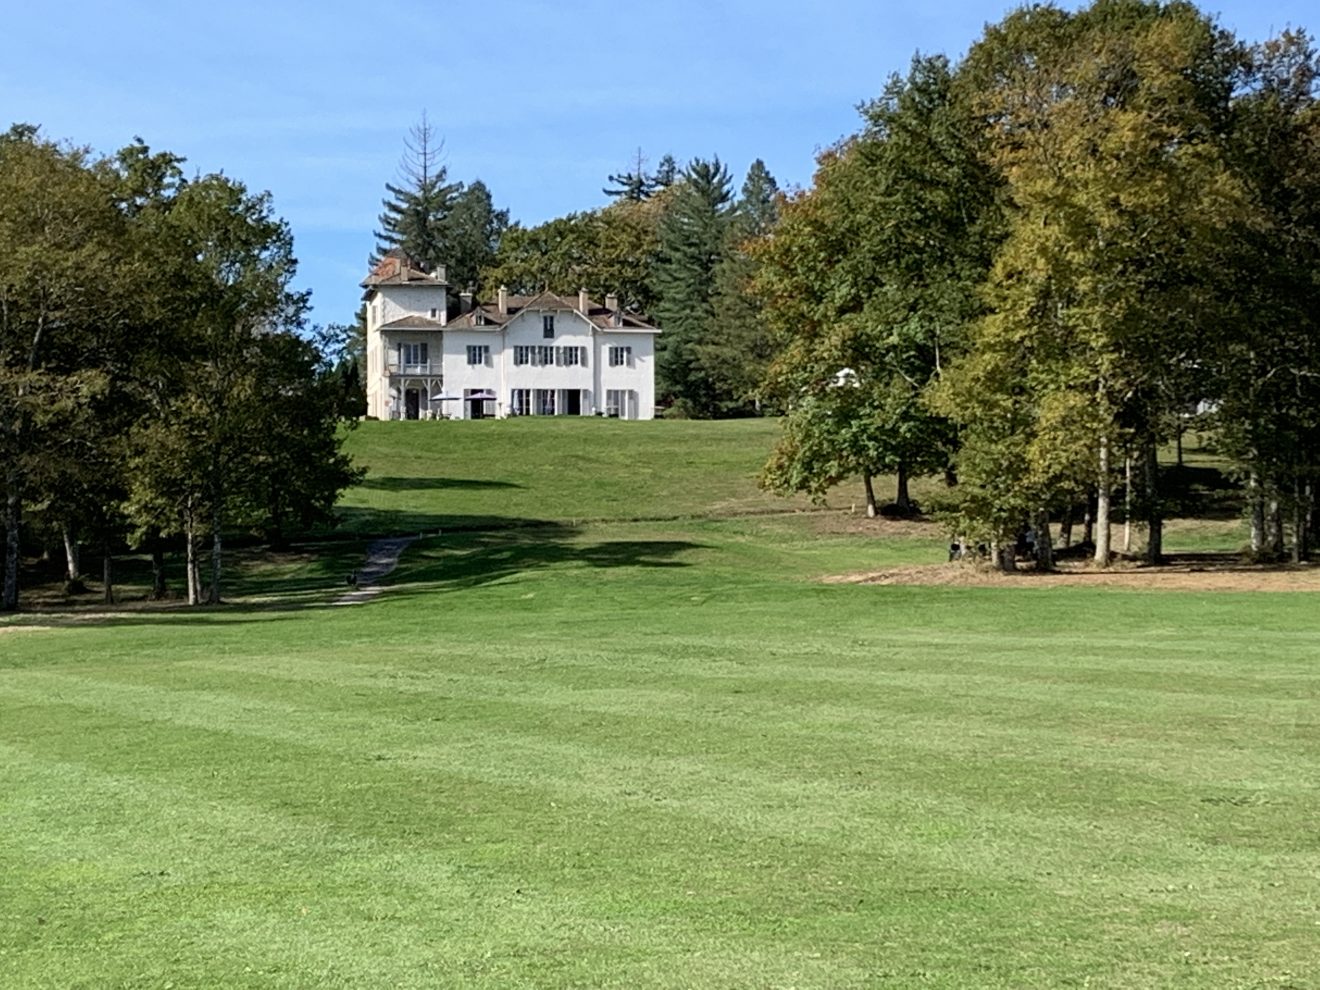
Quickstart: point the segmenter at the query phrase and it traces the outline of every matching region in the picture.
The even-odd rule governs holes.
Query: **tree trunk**
[[[1123,539],[1123,553],[1127,556],[1131,551],[1132,517],[1133,510],[1132,471],[1132,460],[1130,454],[1125,457],[1124,470],[1124,516]]]
[[[900,460],[897,467],[897,481],[896,504],[903,513],[907,514],[911,512],[912,505],[909,490],[908,464]]]
[[[868,518],[874,518],[877,514],[877,508],[872,476],[869,471],[863,471],[863,479],[866,501],[866,514]]]
[[[61,530],[66,558],[66,580],[71,585],[78,581],[81,572],[79,544],[74,538],[71,529],[66,525],[62,525]]]
[[[1053,540],[1050,529],[1049,512],[1042,510],[1035,514],[1033,525],[1035,532],[1035,550],[1036,570],[1041,571],[1054,571]]]
[[[185,550],[186,566],[187,600],[189,605],[195,605],[200,604],[200,578],[198,562],[196,525],[192,511],[190,506],[185,523],[185,536],[186,546]]]
[[[1250,517],[1250,549],[1253,556],[1257,556],[1262,553],[1266,544],[1265,525],[1265,507],[1260,478],[1257,469],[1253,466],[1248,476],[1248,498]]]
[[[1148,527],[1148,536],[1145,558],[1148,563],[1155,565],[1162,563],[1163,508],[1159,487],[1159,474],[1158,451],[1153,438],[1147,441],[1144,453],[1144,483],[1146,516]]]
[[[1084,514],[1083,535],[1082,544],[1092,544],[1094,536],[1095,506],[1096,498],[1095,492],[1088,492]]]
[[[1099,476],[1097,489],[1094,534],[1095,551],[1094,562],[1101,567],[1108,567],[1110,562],[1110,510],[1111,490],[1110,467],[1110,449],[1108,437],[1101,439],[1099,450]]]
[[[103,547],[102,569],[103,599],[104,604],[114,604],[113,587],[113,560],[109,538],[107,537],[104,542]]]
[[[1306,525],[1303,492],[1299,476],[1294,474],[1293,486],[1292,515],[1293,540],[1291,548],[1291,561],[1295,564],[1301,563],[1304,558],[1305,534]]]
[[[208,604],[219,604],[221,600],[221,589],[222,541],[220,525],[219,510],[214,509],[212,515],[213,536],[211,558],[211,580],[208,598]]]
[[[1271,556],[1275,559],[1281,559],[1284,553],[1285,541],[1282,505],[1277,493],[1272,493],[1268,501],[1267,512],[1267,524],[1269,548]]]
[[[1181,413],[1177,416],[1176,435],[1176,463],[1179,468],[1184,467],[1184,458],[1183,437],[1185,426]]]
[[[1070,501],[1061,520],[1060,534],[1060,538],[1063,548],[1069,548],[1072,543],[1072,531],[1075,507]]]
[[[161,538],[159,533],[153,533],[150,539],[152,572],[152,586],[151,599],[158,601],[164,599],[167,593],[164,557]]]
[[[1310,560],[1310,540],[1314,525],[1314,493],[1311,480],[1307,480],[1303,485],[1303,491],[1301,521],[1301,527],[1296,538],[1300,548],[1301,560]]]
[[[0,597],[0,611],[15,611],[18,607],[20,547],[21,502],[18,488],[16,473],[11,473],[8,478],[4,514],[4,525],[6,533],[3,584],[3,591]]]

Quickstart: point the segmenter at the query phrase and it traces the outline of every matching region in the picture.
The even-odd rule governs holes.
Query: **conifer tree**
[[[750,167],[730,220],[727,246],[714,274],[713,307],[717,322],[712,331],[694,346],[694,360],[711,384],[719,415],[750,414],[759,409],[759,393],[774,349],[760,302],[753,295],[752,283],[759,265],[753,249],[772,231],[778,215],[778,185],[762,160],[758,159]]]
[[[502,236],[509,226],[509,210],[495,210],[488,187],[478,178],[456,195],[451,210],[442,227],[446,255],[440,260],[445,266],[450,285],[481,292],[481,272],[492,265],[496,257]]]
[[[673,192],[673,199],[660,228],[660,255],[656,273],[656,288],[659,299],[657,311],[663,332],[659,341],[657,393],[669,398],[682,413],[704,417],[718,413],[714,385],[701,367],[696,348],[717,330],[713,305],[715,273],[727,250],[733,199],[729,169],[716,158],[692,160]]]
[[[678,178],[678,168],[677,163],[672,154],[666,153],[661,159],[654,174],[650,177],[654,193],[672,187]]]
[[[611,185],[604,187],[602,192],[609,197],[626,201],[639,202],[649,198],[653,190],[652,178],[646,173],[646,159],[640,146],[636,151],[634,157],[627,170],[608,176],[608,181]]]
[[[382,203],[376,249],[377,256],[393,251],[399,251],[424,272],[446,263],[451,246],[447,224],[457,196],[462,190],[462,183],[449,183],[447,167],[443,163],[443,143],[423,111],[420,122],[409,130],[399,168],[399,181],[385,185],[388,196]]]

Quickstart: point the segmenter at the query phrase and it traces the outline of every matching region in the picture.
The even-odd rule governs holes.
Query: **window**
[[[563,367],[585,365],[585,348],[575,346],[555,348],[555,365]]]
[[[513,349],[513,364],[517,366],[523,366],[528,365],[531,361],[531,347],[522,345],[515,345]]]
[[[531,390],[527,389],[513,389],[511,394],[510,411],[511,415],[518,416],[530,415],[532,411],[531,404]]]
[[[534,348],[535,352],[533,364],[540,366],[553,366],[554,362],[554,347],[547,345],[539,345]]]
[[[552,389],[536,389],[534,392],[535,404],[534,411],[536,415],[555,415],[555,405],[556,391]]]
[[[632,350],[630,346],[616,346],[609,346],[608,358],[610,367],[632,366]]]
[[[427,370],[426,366],[428,362],[428,345],[424,343],[400,343],[399,348],[399,356],[400,370],[406,372],[411,371],[415,372]]]
[[[468,365],[485,365],[489,363],[489,355],[490,349],[489,345],[468,345],[466,349]]]
[[[555,335],[555,318],[553,314],[548,314],[543,316],[543,339],[553,339]]]
[[[439,309],[434,307],[429,310],[429,317],[433,320],[437,320],[439,317]]]
[[[620,418],[626,410],[626,391],[614,389],[606,390],[605,416],[612,418]]]

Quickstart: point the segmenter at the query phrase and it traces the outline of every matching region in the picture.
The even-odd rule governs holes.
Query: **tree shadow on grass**
[[[580,527],[534,519],[449,516],[444,535],[427,536],[404,551],[398,570],[381,580],[379,594],[355,605],[336,606],[336,600],[349,590],[344,577],[359,566],[370,542],[363,538],[302,545],[269,561],[255,560],[232,570],[226,585],[230,593],[249,597],[215,606],[188,606],[179,601],[159,602],[136,601],[104,606],[91,603],[45,607],[28,601],[18,624],[49,628],[138,626],[148,624],[198,627],[279,621],[308,611],[342,607],[352,609],[399,598],[470,589],[550,568],[638,569],[665,569],[692,566],[680,557],[705,545],[681,540],[612,540],[593,543],[582,540]]]
[[[369,476],[360,483],[359,487],[369,490],[395,492],[430,490],[464,490],[519,489],[525,486],[510,482],[480,479],[421,477]]]
[[[317,537],[330,540],[361,540],[407,536],[433,536],[440,532],[538,528],[548,525],[543,520],[525,519],[494,515],[464,515],[452,513],[386,509],[352,506],[336,508],[337,523],[334,528],[316,532]]]
[[[592,543],[581,541],[578,528],[558,523],[535,526],[471,532],[457,531],[408,550],[398,570],[386,580],[383,595],[387,599],[406,589],[391,589],[388,585],[415,585],[407,592],[425,594],[429,588],[457,591],[481,586],[549,568],[569,569],[584,567],[596,569],[638,568],[643,569],[668,569],[692,566],[681,558],[685,553],[706,548],[701,544],[680,540],[614,540]]]

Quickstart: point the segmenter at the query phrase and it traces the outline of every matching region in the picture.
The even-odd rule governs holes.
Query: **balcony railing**
[[[393,375],[437,376],[441,374],[442,362],[437,360],[417,363],[404,363],[396,361],[388,363],[388,372]]]

